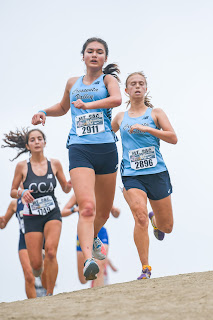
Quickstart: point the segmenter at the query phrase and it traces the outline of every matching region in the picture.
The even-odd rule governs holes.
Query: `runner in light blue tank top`
[[[100,260],[105,259],[106,252],[103,244],[97,236],[100,229],[107,221],[114,199],[116,180],[116,176],[118,165],[118,155],[115,141],[115,137],[111,129],[111,109],[117,107],[121,104],[121,95],[118,83],[119,79],[117,75],[120,72],[117,65],[111,64],[103,67],[107,60],[109,51],[107,43],[102,39],[93,37],[89,39],[85,42],[81,51],[86,68],[86,75],[79,77],[73,77],[68,80],[63,97],[61,102],[45,110],[41,110],[33,116],[32,124],[36,125],[41,123],[44,125],[46,120],[46,116],[61,116],[67,113],[71,108],[72,125],[67,142],[67,147],[69,150],[69,169],[74,191],[79,205],[78,235],[85,262],[84,273],[86,280],[91,280],[96,279],[96,275],[99,271],[98,265],[93,259],[93,257]]]
[[[159,149],[160,145],[160,139],[172,144],[177,144],[177,137],[165,113],[160,109],[154,109],[149,100],[146,94],[147,88],[146,78],[142,72],[136,72],[129,75],[126,81],[126,92],[130,98],[128,105],[130,104],[130,109],[125,112],[118,113],[112,122],[112,129],[116,132],[120,129],[123,151],[123,159],[121,165],[121,169],[122,181],[124,186],[123,191],[124,196],[131,210],[135,220],[134,237],[135,242],[139,255],[142,267],[142,274],[136,279],[149,279],[151,275],[151,267],[148,260],[149,245],[148,226],[149,217],[154,229],[154,234],[158,240],[163,240],[165,233],[171,233],[173,226],[173,215],[171,201],[172,188],[168,171]],[[147,204],[147,198],[148,198],[154,212],[150,212],[148,219]]]
[[[76,144],[94,144],[111,143],[115,142],[115,140],[111,128],[111,109],[91,109],[87,110],[79,109],[75,108],[72,102],[80,99],[86,103],[88,102],[100,100],[108,97],[109,95],[108,91],[104,83],[104,79],[105,75],[103,74],[98,78],[90,85],[85,85],[83,82],[84,75],[80,77],[73,86],[70,91],[70,101],[72,121],[72,126],[69,135],[67,145]]]
[[[139,123],[144,126],[148,126],[157,130],[160,130],[156,125],[151,115],[152,111],[152,108],[147,108],[145,114],[139,117],[133,118],[128,116],[128,111],[125,112],[123,120],[120,127],[120,131],[122,140],[123,152],[123,158],[121,168],[121,172],[122,176],[128,176],[143,175],[159,173],[167,170],[167,169],[159,149],[160,145],[160,139],[154,136],[149,133],[138,130],[134,130],[132,134],[130,134],[130,129],[132,125]]]

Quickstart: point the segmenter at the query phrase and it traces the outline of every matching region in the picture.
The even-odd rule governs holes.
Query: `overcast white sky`
[[[150,264],[153,268],[152,277],[157,277],[182,273],[213,270],[213,255],[210,249],[213,241],[212,230],[213,221],[212,208],[212,200],[213,158],[211,141],[212,135],[212,89],[213,85],[212,68],[213,47],[212,42],[213,23],[212,19],[213,5],[211,0],[197,1],[188,0],[112,1],[103,2],[58,0],[18,0],[1,0],[0,5],[0,42],[1,46],[0,73],[0,100],[1,116],[0,137],[2,145],[3,134],[15,129],[30,125],[32,116],[36,111],[56,103],[62,98],[66,82],[69,77],[82,75],[85,70],[80,53],[83,44],[88,37],[97,36],[103,38],[109,44],[109,54],[108,63],[117,62],[121,70],[121,90],[124,94],[124,83],[127,76],[131,72],[143,70],[147,77],[152,103],[166,112],[179,138],[178,145],[161,144],[161,151],[170,173],[173,186],[173,203],[175,223],[173,233],[167,236],[163,242],[158,242],[154,237],[150,227]],[[129,209],[119,189],[120,175],[118,174],[115,204],[121,208],[121,217],[117,220],[111,217],[107,224],[110,242],[109,256],[119,271],[115,273],[110,273],[110,282],[114,283],[134,280],[142,272],[133,238],[133,229],[134,223]],[[4,231],[0,230],[0,302],[25,299],[24,280],[17,252],[19,233],[17,220],[14,216]],[[85,287],[78,282],[76,259],[76,235],[77,215],[64,220],[58,253],[59,271],[55,293],[77,290]],[[60,159],[68,179],[68,156],[65,146],[67,137],[71,124],[70,113],[60,118],[48,118],[44,131],[47,136],[46,156]],[[10,189],[16,163],[8,161],[16,155],[14,150],[0,149],[1,168],[0,207],[0,215],[4,214],[10,201]],[[56,192],[61,208],[65,204],[69,197],[58,188]],[[113,111],[113,115],[126,108],[124,104]],[[118,141],[119,154],[121,159],[121,145]],[[23,155],[18,161],[27,158]],[[123,93],[123,102],[127,99]]]

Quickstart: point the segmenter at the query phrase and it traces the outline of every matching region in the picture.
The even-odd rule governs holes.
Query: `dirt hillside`
[[[68,320],[72,319],[79,320],[115,320],[124,320],[141,319],[152,320],[159,319],[184,320],[191,319],[196,320],[209,319],[213,319],[213,271],[196,273],[179,275],[147,280],[135,281],[126,283],[111,285],[104,287],[89,289],[68,293],[60,294],[50,297],[46,297],[9,303],[0,303],[0,320],[17,320],[26,320],[39,319]]]

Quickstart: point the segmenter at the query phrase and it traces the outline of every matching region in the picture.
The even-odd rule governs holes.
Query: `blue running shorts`
[[[115,143],[105,143],[101,144],[73,144],[69,146],[69,171],[75,168],[81,167],[85,167],[90,168],[94,170],[96,174],[108,174],[116,172],[118,168],[118,155],[117,148]]]
[[[172,187],[169,174],[168,171],[164,171],[156,174],[145,175],[127,176],[122,176],[122,181],[124,186],[126,190],[133,188],[139,189],[145,192],[150,200],[159,200],[168,197],[172,192]]]

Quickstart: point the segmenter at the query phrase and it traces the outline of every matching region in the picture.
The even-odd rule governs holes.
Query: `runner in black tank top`
[[[65,193],[70,192],[72,186],[70,180],[68,183],[64,175],[62,167],[59,161],[55,159],[48,161],[44,155],[43,151],[46,144],[45,140],[45,136],[42,131],[38,129],[29,131],[23,129],[23,131],[10,132],[4,140],[8,147],[14,147],[20,149],[18,156],[22,153],[30,151],[31,155],[30,161],[22,161],[17,164],[11,190],[11,197],[16,198],[23,198],[25,203],[24,212],[25,239],[31,266],[35,277],[41,276],[43,285],[47,290],[47,295],[52,295],[56,280],[58,271],[58,266],[56,256],[61,230],[61,214],[54,193],[54,189],[56,186],[56,177]],[[44,238],[45,238],[45,250],[44,271],[43,266],[42,250]],[[18,189],[22,181],[25,189]]]
[[[32,171],[32,167],[30,161],[28,161],[27,166],[28,168],[26,180],[23,182],[24,188],[33,191],[31,194],[35,200],[26,207],[25,205],[24,216],[44,216],[48,214],[55,215],[56,219],[61,221],[61,217],[60,210],[58,205],[57,200],[54,194],[54,190],[56,186],[56,179],[52,171],[51,162],[47,159],[47,168],[48,166],[47,173],[43,176],[38,176]],[[39,230],[33,230],[38,228],[32,226],[28,228],[32,231],[43,231],[43,227]],[[27,232],[29,232],[27,227]]]

